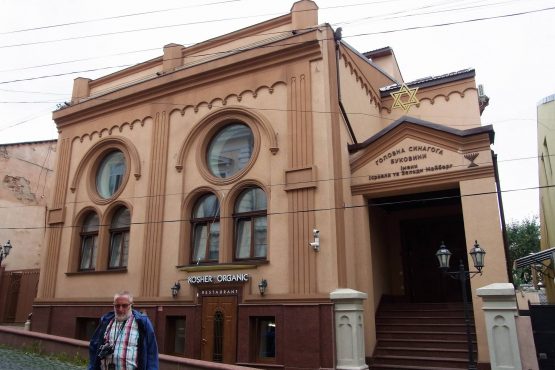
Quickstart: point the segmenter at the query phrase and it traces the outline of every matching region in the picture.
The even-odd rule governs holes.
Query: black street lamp
[[[470,370],[477,370],[477,364],[474,358],[474,348],[471,334],[470,313],[470,308],[466,291],[466,280],[470,279],[479,273],[481,276],[484,265],[485,250],[475,241],[475,244],[469,253],[471,256],[475,267],[477,271],[466,271],[462,259],[459,262],[459,267],[458,271],[449,272],[449,264],[451,253],[446,247],[443,242],[436,253],[439,263],[439,267],[442,272],[452,278],[460,281],[461,285],[463,299],[465,319],[468,350],[468,359],[469,363],[468,368]]]
[[[10,240],[8,240],[4,245],[0,247],[0,266],[2,262],[7,256],[8,256],[12,248],[12,246],[10,242]]]

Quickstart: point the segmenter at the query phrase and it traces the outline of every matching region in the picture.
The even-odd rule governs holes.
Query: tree
[[[537,217],[532,217],[519,221],[513,221],[508,224],[506,228],[509,247],[509,257],[510,266],[513,266],[514,261],[519,258],[539,251],[540,249],[540,226]],[[530,267],[518,269],[513,269],[514,282],[516,286],[526,283],[530,283],[532,280],[532,275]]]

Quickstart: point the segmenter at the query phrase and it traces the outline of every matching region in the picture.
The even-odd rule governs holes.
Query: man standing
[[[129,292],[125,291],[114,295],[114,310],[101,317],[100,323],[91,339],[89,347],[89,363],[88,370],[158,370],[158,348],[152,324],[146,315],[132,309],[133,297]]]

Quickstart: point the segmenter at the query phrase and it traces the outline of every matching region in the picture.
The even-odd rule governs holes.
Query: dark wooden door
[[[206,361],[219,362],[231,364],[236,362],[236,343],[237,297],[203,297],[202,308],[202,328],[201,359]]]
[[[442,241],[452,253],[451,260],[452,271],[457,269],[461,258],[467,266],[467,258],[466,245],[462,215],[456,216],[448,216],[418,219],[406,220],[401,223],[401,230],[403,246],[403,262],[405,274],[405,286],[407,294],[412,302],[457,302],[462,301],[462,291],[460,282],[445,275],[440,272],[435,254]]]
[[[529,306],[534,339],[539,366],[540,370],[555,370],[555,319],[555,305],[551,304],[530,304]]]

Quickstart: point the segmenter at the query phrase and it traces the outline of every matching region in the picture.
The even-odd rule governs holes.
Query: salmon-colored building
[[[125,289],[135,293],[136,308],[146,311],[156,327],[160,352],[213,361],[271,368],[336,368],[344,360],[338,353],[350,347],[334,340],[346,330],[363,327],[362,362],[402,369],[402,361],[414,364],[425,354],[392,355],[386,340],[403,326],[420,334],[442,327],[438,312],[459,312],[461,285],[440,273],[435,254],[443,241],[454,257],[473,269],[469,253],[476,240],[487,252],[485,269],[469,281],[476,330],[477,358],[482,367],[489,363],[488,346],[477,288],[508,279],[499,202],[495,160],[491,150],[494,134],[491,126],[481,126],[480,115],[488,100],[478,92],[472,68],[405,84],[391,48],[384,48],[363,54],[353,49],[327,24],[318,24],[318,9],[314,1],[296,1],[290,13],[190,47],[167,44],[162,56],[95,80],[76,78],[70,106],[53,113],[59,132],[56,184],[48,215],[47,246],[43,254],[39,294],[34,305],[33,330],[86,339],[100,314],[110,309],[113,293]],[[434,332],[421,341],[422,352],[437,354],[440,343],[448,342],[463,349],[445,350],[445,361],[423,365],[426,369],[459,366],[466,361],[464,333],[443,337]],[[362,315],[354,323],[346,316],[336,316],[336,301],[329,295],[348,288],[363,298]],[[397,307],[435,311],[410,324],[389,323],[387,315]]]
[[[56,140],[0,144],[0,254],[3,250],[3,246],[8,244],[12,246],[8,255],[2,255],[0,267],[0,323],[24,323],[32,310],[32,305],[37,292],[41,254],[45,247],[45,222],[47,210],[47,201],[51,198],[54,175],[54,169],[56,154]]]

